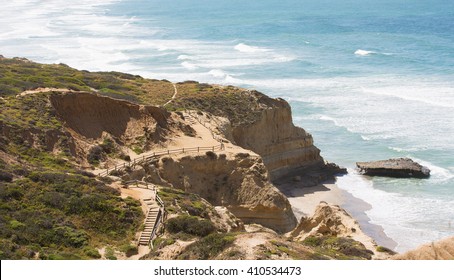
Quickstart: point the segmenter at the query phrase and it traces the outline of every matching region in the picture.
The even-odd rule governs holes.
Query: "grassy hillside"
[[[0,57],[0,97],[6,97],[15,95],[25,91],[40,88],[53,88],[68,89],[78,91],[89,91],[119,99],[127,100],[138,104],[157,105],[162,105],[171,99],[174,93],[174,87],[169,81],[163,80],[146,79],[139,76],[116,72],[91,72],[77,70],[63,64],[39,64],[23,59],[8,59]],[[205,111],[216,115],[228,117],[234,125],[257,120],[260,116],[260,111],[271,105],[270,98],[256,91],[251,91],[231,86],[210,85],[193,81],[176,83],[178,95],[166,108],[171,111],[190,109]]]
[[[138,201],[129,198],[121,199],[118,191],[107,186],[107,184],[94,178],[92,174],[80,170],[71,154],[71,142],[68,133],[50,105],[47,93],[34,94],[15,97],[21,91],[44,87],[68,88],[79,90],[89,90],[95,86],[107,94],[121,94],[130,99],[137,98],[129,92],[136,92],[135,87],[145,87],[152,83],[165,85],[169,82],[151,81],[140,83],[143,79],[117,73],[105,74],[78,71],[63,65],[43,65],[23,60],[0,59],[0,259],[88,259],[101,257],[97,249],[106,248],[110,251],[128,251],[136,233],[143,221],[143,215]],[[111,92],[107,90],[109,86],[116,89]],[[141,94],[137,88],[137,95]]]
[[[40,88],[51,88],[68,89],[78,91],[93,91],[103,95],[126,100],[138,103],[144,103],[156,105],[162,105],[173,95],[174,91],[173,85],[169,82],[149,79],[145,79],[139,76],[115,72],[90,72],[77,70],[63,64],[43,64],[35,63],[25,59],[8,59],[0,57],[0,97],[6,97],[18,94],[24,91]]]

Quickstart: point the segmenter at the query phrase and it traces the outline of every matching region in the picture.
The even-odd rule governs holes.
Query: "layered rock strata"
[[[168,156],[161,159],[144,167],[149,175],[144,179],[161,184],[167,184],[185,191],[185,192],[198,194],[214,205],[224,206],[237,217],[246,223],[257,223],[279,232],[287,232],[293,229],[297,222],[287,198],[268,180],[268,172],[261,159],[256,155],[245,153],[227,153],[216,154],[208,151],[207,155],[185,156]]]
[[[426,178],[430,177],[430,171],[428,168],[421,165],[408,158],[400,158],[396,159],[383,160],[370,162],[357,162],[356,164],[361,173],[365,175],[372,176],[381,176],[403,178],[415,177],[416,178]]]
[[[303,129],[293,125],[290,105],[284,99],[274,99],[264,96],[260,96],[257,101],[262,109],[258,118],[253,122],[232,124],[232,133],[235,143],[243,148],[251,150],[262,156],[264,162],[269,171],[271,180],[277,179],[287,175],[296,169],[312,166],[323,166],[324,162],[320,154],[320,150],[314,146],[312,135],[308,133]]]
[[[193,130],[190,126],[186,125],[177,115],[159,107],[140,105],[87,92],[67,92],[65,93],[55,93],[50,96],[50,102],[56,113],[63,122],[67,131],[71,134],[75,144],[74,155],[80,159],[84,159],[89,150],[93,145],[106,139],[112,139],[121,146],[136,146],[143,150],[148,150],[154,146],[161,146],[168,142],[174,133],[183,133],[192,134]]]

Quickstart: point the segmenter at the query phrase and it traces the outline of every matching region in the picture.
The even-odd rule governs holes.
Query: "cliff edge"
[[[304,174],[306,169],[316,167],[322,171],[326,165],[320,154],[320,150],[314,145],[312,136],[303,129],[294,125],[292,121],[291,107],[285,100],[278,98],[271,98],[255,90],[249,90],[228,86],[208,85],[191,81],[177,84],[179,93],[170,108],[184,108],[206,112],[214,116],[221,117],[225,121],[215,120],[212,124],[226,139],[243,148],[253,151],[262,157],[270,175],[270,180],[274,181],[291,174],[292,176]]]

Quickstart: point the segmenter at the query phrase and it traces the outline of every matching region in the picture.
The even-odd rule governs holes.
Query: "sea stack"
[[[358,168],[363,175],[374,176],[380,176],[402,178],[426,178],[430,177],[430,171],[428,168],[421,165],[408,158],[398,158],[396,159],[392,159],[376,161],[366,162],[357,162],[356,164]]]

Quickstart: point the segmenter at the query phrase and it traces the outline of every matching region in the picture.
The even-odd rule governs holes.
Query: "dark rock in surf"
[[[396,159],[382,160],[378,161],[366,162],[357,162],[356,164],[358,168],[363,175],[374,176],[380,176],[402,178],[430,178],[430,171],[428,168],[421,165],[408,158],[398,158]]]

